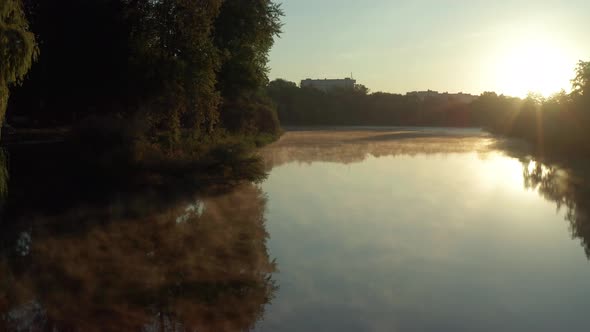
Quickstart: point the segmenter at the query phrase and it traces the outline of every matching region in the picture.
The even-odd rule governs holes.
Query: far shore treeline
[[[380,92],[370,93],[364,85],[357,85],[351,89],[337,88],[325,91],[309,87],[299,88],[296,83],[280,79],[270,82],[267,88],[268,93],[277,105],[279,118],[283,126],[346,126],[355,125],[378,126],[428,126],[481,127],[493,133],[522,138],[535,145],[538,153],[551,152],[567,153],[572,152],[590,152],[590,62],[580,61],[573,74],[571,93],[561,92],[547,98],[531,93],[525,98],[519,98],[500,95],[493,92],[485,92],[469,103],[451,94],[441,94],[420,98],[415,94],[409,93],[404,95]]]

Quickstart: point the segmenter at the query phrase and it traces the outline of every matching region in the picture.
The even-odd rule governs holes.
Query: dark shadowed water
[[[228,192],[200,192],[163,198],[155,191],[132,197],[123,193],[97,205],[40,209],[22,202],[11,208],[0,226],[0,330],[15,331],[349,331],[587,331],[590,302],[590,249],[589,192],[582,163],[552,163],[531,157],[526,146],[515,141],[501,140],[477,130],[406,128],[385,129],[349,128],[345,130],[300,130],[288,132],[281,140],[261,151],[270,177],[260,185],[245,183]]]

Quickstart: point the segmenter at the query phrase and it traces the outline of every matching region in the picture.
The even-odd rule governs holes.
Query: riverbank
[[[123,199],[147,196],[158,196],[165,206],[166,201],[174,202],[177,197],[200,192],[226,192],[242,182],[259,182],[266,178],[264,164],[257,149],[279,138],[271,135],[225,135],[199,141],[190,141],[188,137],[177,143],[174,149],[166,149],[161,145],[137,139],[131,135],[120,137],[105,134],[98,136],[88,131],[74,131],[64,128],[54,129],[18,130],[3,133],[2,148],[5,154],[0,160],[0,188],[5,198],[4,210],[8,213],[12,210],[22,210],[19,205],[26,203],[48,211],[63,210],[73,205],[109,205],[114,198]]]

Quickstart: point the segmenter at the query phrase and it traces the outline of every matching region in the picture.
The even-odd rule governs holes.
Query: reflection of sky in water
[[[199,200],[194,203],[192,203],[187,206],[182,214],[176,218],[176,224],[180,224],[184,223],[188,221],[193,217],[200,217],[203,215],[205,208],[205,203]]]
[[[307,331],[318,330],[361,331],[552,331],[586,331],[587,308],[590,304],[590,269],[578,241],[571,240],[563,211],[557,211],[554,204],[543,199],[535,191],[525,189],[521,162],[496,152],[453,152],[445,154],[421,154],[358,158],[350,163],[324,161],[314,162],[301,157],[306,147],[288,153],[307,163],[283,161],[273,169],[262,188],[268,195],[268,226],[271,255],[279,262],[278,284],[281,288],[258,329],[266,331]],[[312,148],[314,156],[323,155],[317,148]]]
[[[29,232],[21,232],[18,237],[17,241],[16,242],[16,247],[15,249],[18,255],[22,256],[26,256],[30,253],[31,245],[31,240],[32,242],[31,236]]]

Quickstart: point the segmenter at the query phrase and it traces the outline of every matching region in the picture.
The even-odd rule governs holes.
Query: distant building
[[[472,94],[467,94],[460,92],[461,93],[453,94],[449,94],[450,97],[460,102],[468,104],[472,102],[478,98],[478,96],[470,95]]]
[[[449,101],[454,100],[459,102],[468,104],[477,99],[477,96],[460,92],[458,93],[447,93],[449,92],[439,93],[438,91],[429,90],[425,91],[417,91],[409,92],[405,95],[416,96],[420,101],[424,101],[427,98],[444,99]]]
[[[357,81],[351,78],[337,79],[311,79],[307,78],[309,79],[302,80],[300,84],[301,88],[313,88],[324,91],[329,91],[329,90],[341,88],[342,89],[353,89]]]
[[[439,97],[440,95],[438,91],[428,90],[426,91],[415,91],[409,92],[405,95],[414,96],[415,96],[421,101],[428,97]]]

